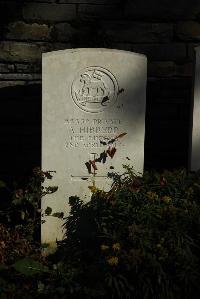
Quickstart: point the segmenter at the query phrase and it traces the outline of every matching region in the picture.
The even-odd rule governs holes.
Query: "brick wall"
[[[0,177],[19,177],[29,173],[32,167],[40,164],[41,106],[41,53],[47,51],[77,47],[103,47],[127,50],[143,53],[148,56],[148,74],[145,155],[145,169],[154,168],[158,169],[179,167],[188,165],[188,155],[190,119],[190,111],[192,103],[193,70],[194,64],[194,47],[200,43],[200,0],[148,0],[45,0],[19,1],[0,0],[0,91],[1,107],[0,111],[1,135],[0,143],[1,149],[1,162]]]

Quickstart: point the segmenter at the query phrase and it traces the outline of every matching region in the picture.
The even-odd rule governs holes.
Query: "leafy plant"
[[[71,264],[80,271],[81,275],[77,277],[79,284],[93,290],[104,290],[104,295],[96,294],[96,298],[177,298],[199,298],[200,292],[200,258],[199,254],[200,244],[200,178],[199,173],[189,175],[183,170],[172,172],[165,171],[162,175],[154,172],[149,173],[145,172],[143,177],[137,176],[132,168],[124,165],[125,171],[123,175],[111,174],[114,180],[112,189],[108,193],[98,190],[94,192],[90,202],[84,203],[77,197],[70,198],[71,212],[65,223],[66,233],[66,239],[60,243],[59,254],[67,265]],[[83,291],[82,296],[85,296]]]
[[[186,174],[186,170],[177,170],[173,172],[165,171],[161,174],[156,172],[146,172],[141,176],[137,175],[132,167],[124,165],[124,173],[120,175],[115,173],[109,174],[113,179],[113,184],[110,192],[105,192],[96,188],[89,202],[85,203],[76,196],[68,198],[71,209],[70,215],[65,219],[66,234],[64,240],[58,243],[58,249],[54,254],[45,258],[40,253],[41,248],[38,239],[38,232],[34,231],[40,229],[40,196],[46,193],[56,191],[55,187],[48,189],[41,188],[40,182],[48,175],[38,169],[31,180],[28,188],[15,192],[9,208],[9,218],[2,209],[1,216],[4,222],[0,226],[0,297],[4,299],[24,298],[83,299],[105,299],[109,298],[118,299],[144,299],[177,299],[200,298],[200,292],[200,172]],[[41,213],[62,218],[63,214],[54,215],[49,207]],[[20,217],[22,212],[26,213],[24,217]]]

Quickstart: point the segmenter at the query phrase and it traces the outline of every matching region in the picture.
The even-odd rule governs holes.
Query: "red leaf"
[[[121,138],[127,134],[128,133],[123,132],[125,133],[122,133],[115,137],[115,139]]]
[[[87,168],[89,174],[91,174],[91,164],[88,162],[85,163],[85,164]]]
[[[112,159],[113,157],[116,152],[116,148],[114,147],[111,148],[110,146],[107,151],[107,153]]]
[[[92,166],[94,170],[97,170],[97,166],[96,165],[95,160],[89,160],[89,161]]]

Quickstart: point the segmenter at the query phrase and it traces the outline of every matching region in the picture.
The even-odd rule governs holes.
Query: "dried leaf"
[[[89,161],[92,166],[94,170],[97,170],[96,164],[95,160],[89,160]]]
[[[113,138],[110,140],[109,140],[107,144],[111,144],[115,142],[117,139],[121,138],[127,134],[128,133],[123,132],[125,133],[122,133],[118,135],[114,138]]]
[[[61,218],[61,220],[64,216],[64,213],[62,212],[56,212],[51,215],[54,217]]]
[[[111,150],[111,158],[113,158],[116,152],[117,151],[115,147],[114,146]]]
[[[125,131],[124,133],[122,133],[115,137],[115,139],[121,138],[127,134]]]
[[[111,148],[110,146],[107,151],[108,154],[112,159],[113,157],[116,152],[116,148],[114,147]]]
[[[88,162],[85,163],[85,164],[87,168],[89,174],[91,174],[91,164]]]

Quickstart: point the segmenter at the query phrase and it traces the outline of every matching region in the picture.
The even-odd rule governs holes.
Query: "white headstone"
[[[193,118],[193,122],[192,141],[192,146],[191,165],[191,170],[196,170],[200,169],[200,47],[198,47],[194,50],[196,50],[196,58],[195,77],[194,95],[194,99]]]
[[[42,170],[56,170],[51,184],[59,186],[57,192],[43,199],[42,204],[43,212],[48,205],[52,208],[54,213],[64,211],[67,215],[69,212],[68,197],[75,194],[86,201],[90,200],[91,192],[88,186],[93,186],[95,180],[95,187],[108,191],[113,180],[107,178],[107,173],[115,171],[121,173],[123,172],[122,164],[132,164],[137,172],[143,172],[144,151],[145,111],[147,61],[144,55],[124,51],[107,49],[71,49],[47,53],[43,55],[43,72],[42,76],[43,100],[42,125]],[[59,218],[48,216],[42,227],[42,243],[53,243],[57,239],[61,239],[63,234],[61,227],[62,222]]]

